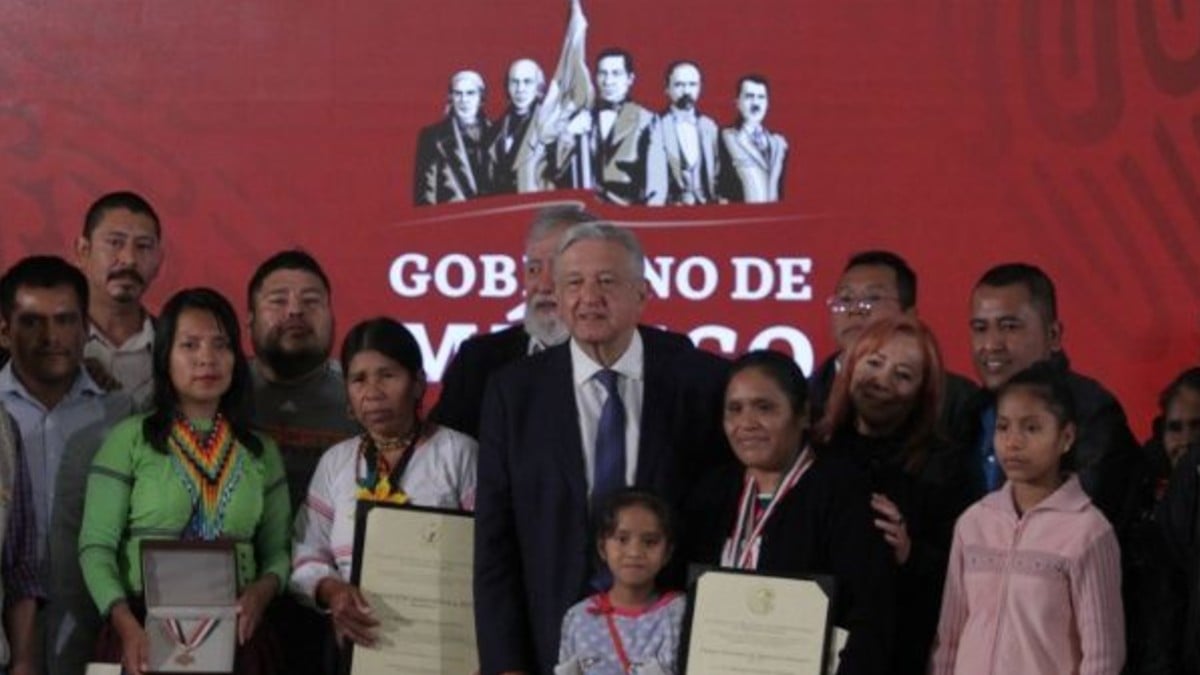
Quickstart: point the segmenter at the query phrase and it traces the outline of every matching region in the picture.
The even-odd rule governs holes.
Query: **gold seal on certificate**
[[[352,582],[359,587],[379,622],[377,644],[372,647],[353,646],[348,671],[353,675],[392,673],[470,675],[478,669],[472,592],[474,520],[468,513],[360,501],[355,543]]]
[[[708,571],[700,575],[693,591],[691,614],[686,637],[686,674],[691,675],[726,675],[733,672],[755,675],[786,673],[800,675],[822,675],[827,650],[833,583],[830,578],[785,578],[730,571]]]
[[[149,673],[232,673],[236,646],[236,625],[237,579],[235,549],[231,542],[144,541],[141,548],[146,608],[145,629],[149,645]]]

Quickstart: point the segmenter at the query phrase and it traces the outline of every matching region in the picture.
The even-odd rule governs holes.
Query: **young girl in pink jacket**
[[[1119,547],[1111,526],[1083,491],[1077,477],[1066,471],[1077,434],[1073,401],[1066,383],[1048,368],[1037,365],[1016,375],[998,390],[994,445],[1007,480],[1004,485],[969,508],[956,523],[931,671],[936,674],[1118,674],[1125,657]]]

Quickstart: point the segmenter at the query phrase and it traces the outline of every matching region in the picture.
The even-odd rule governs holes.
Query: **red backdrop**
[[[658,269],[687,269],[685,284],[669,284],[669,296],[651,304],[649,320],[685,330],[718,325],[741,351],[769,328],[822,356],[831,349],[823,303],[847,254],[868,247],[891,247],[907,257],[921,275],[920,313],[936,328],[951,366],[970,373],[966,323],[969,285],[990,264],[1019,258],[1042,265],[1057,280],[1068,351],[1078,369],[1106,382],[1124,400],[1139,433],[1145,433],[1156,393],[1175,372],[1197,361],[1200,241],[1200,16],[1195,5],[1177,0],[1005,0],[824,3],[781,0],[729,2],[594,0],[587,4],[589,55],[608,45],[626,46],[638,60],[634,98],[654,109],[663,107],[662,70],[677,57],[699,61],[705,78],[699,108],[725,125],[732,121],[735,78],[753,70],[771,78],[769,125],[791,143],[784,202],[773,205],[652,209],[597,205],[584,193],[495,197],[458,205],[415,208],[410,201],[417,131],[441,118],[448,75],[464,67],[480,70],[488,81],[487,106],[493,116],[504,108],[503,73],[511,60],[530,55],[553,73],[566,20],[566,0],[358,2],[259,0],[230,4],[141,0],[42,2],[12,0],[0,4],[0,258],[5,265],[30,252],[68,252],[89,202],[104,191],[135,188],[153,202],[163,218],[168,258],[150,304],[182,285],[211,284],[239,299],[255,263],[279,248],[300,245],[317,253],[334,279],[337,317],[342,328],[367,315],[394,314],[426,331],[433,375],[439,373],[454,340],[503,320],[521,299],[502,272],[484,285],[485,269],[517,254],[531,208],[553,199],[577,199],[608,217],[637,227]],[[790,259],[796,299],[736,300],[735,258]],[[404,296],[391,284],[396,258],[412,252],[441,264],[447,283]],[[394,281],[416,284],[408,263]]]

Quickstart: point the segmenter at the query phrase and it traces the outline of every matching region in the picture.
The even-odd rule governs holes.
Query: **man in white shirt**
[[[564,234],[554,259],[554,283],[559,312],[572,339],[514,363],[493,375],[484,398],[476,511],[475,583],[476,625],[483,673],[549,672],[556,663],[561,620],[566,609],[604,582],[590,522],[597,504],[614,491],[632,485],[652,490],[677,504],[698,475],[731,457],[721,429],[721,396],[728,363],[693,346],[685,336],[638,325],[649,291],[644,275],[644,254],[633,233],[606,223],[587,223],[574,226]],[[667,573],[681,583],[681,568]]]
[[[152,361],[154,326],[152,317],[142,304],[142,298],[157,275],[163,258],[160,220],[151,205],[141,196],[132,192],[114,192],[102,196],[87,210],[83,231],[75,246],[78,265],[88,279],[90,298],[88,306],[88,337],[84,353],[91,366],[108,375],[132,398],[137,410],[148,410],[153,404]]]

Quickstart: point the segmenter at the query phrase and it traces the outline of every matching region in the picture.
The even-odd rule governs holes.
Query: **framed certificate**
[[[354,645],[349,651],[342,671],[351,675],[371,675],[382,673],[469,675],[479,670],[474,620],[473,577],[474,518],[470,513],[393,504],[359,501],[351,582],[358,586],[379,622],[376,645],[369,648]]]
[[[146,607],[145,629],[149,644],[149,673],[225,674],[233,672],[236,638],[237,570],[234,543],[225,542],[144,541],[141,545],[141,558]]]
[[[691,588],[681,654],[682,672],[688,675],[726,675],[734,672],[749,675],[772,675],[782,673],[801,675],[824,675],[830,655],[831,617],[835,589],[834,578],[826,576],[768,576],[749,571],[718,569],[700,573]]]

